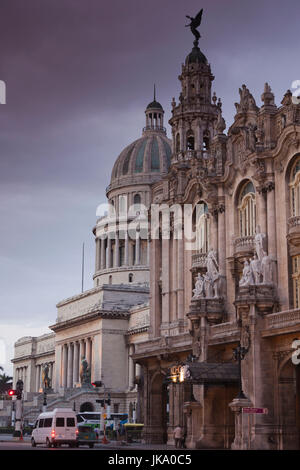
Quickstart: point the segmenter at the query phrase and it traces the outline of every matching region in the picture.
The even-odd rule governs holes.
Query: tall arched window
[[[195,146],[194,145],[195,143],[194,134],[192,130],[190,130],[189,132],[188,130],[187,137],[187,150],[194,150]]]
[[[134,195],[134,204],[136,205],[140,205],[141,203],[141,198],[140,193],[139,195],[138,193]]]
[[[300,157],[298,157],[298,158],[293,165],[291,170],[289,187],[290,185],[290,212],[292,217],[295,216],[299,216],[300,214]]]
[[[239,231],[239,235],[242,237],[251,236],[255,234],[256,224],[256,210],[255,189],[251,181],[246,182],[241,189],[238,202]]]
[[[206,203],[202,202],[197,205],[197,212],[196,231],[196,235],[197,251],[201,253],[207,253],[209,248],[209,225],[208,208]]]
[[[176,135],[175,146],[175,150],[177,154],[180,150],[180,135],[178,132]]]

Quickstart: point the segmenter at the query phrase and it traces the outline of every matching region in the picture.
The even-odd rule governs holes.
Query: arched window
[[[202,148],[204,152],[208,152],[209,151],[210,135],[209,131],[207,130],[205,130],[203,134],[203,146]]]
[[[300,307],[300,255],[297,255],[292,257],[292,272],[293,292],[293,305],[296,310]]]
[[[109,275],[108,283],[111,285],[112,283],[112,275]]]
[[[178,132],[176,135],[175,145],[175,149],[176,153],[180,152],[180,135]]]
[[[295,162],[292,167],[290,177],[290,184],[289,182],[290,190],[290,212],[292,217],[300,215],[300,156]]]
[[[209,225],[208,208],[206,203],[201,202],[197,206],[197,210],[196,233],[196,237],[197,251],[201,253],[207,253],[209,248]]]
[[[141,204],[141,198],[140,194],[135,194],[134,197],[134,205],[138,205]]]
[[[192,130],[190,130],[187,135],[187,150],[194,150],[194,135]]]
[[[252,236],[255,234],[256,224],[256,210],[255,189],[251,181],[246,182],[241,189],[238,202],[239,231],[239,234],[241,237]]]
[[[128,277],[129,284],[130,283],[134,282],[133,281],[133,275],[131,272]]]

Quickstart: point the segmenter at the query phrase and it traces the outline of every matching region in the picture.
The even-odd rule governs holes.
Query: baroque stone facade
[[[80,383],[80,357],[87,357],[92,380],[103,380],[112,393],[113,402],[121,399],[125,410],[130,400],[139,403],[140,420],[144,422],[144,440],[150,443],[166,442],[173,444],[173,430],[179,424],[185,428],[187,448],[280,449],[300,449],[300,376],[297,352],[300,341],[300,108],[289,89],[278,107],[269,84],[265,84],[259,106],[245,84],[241,86],[234,119],[226,134],[221,102],[212,91],[213,76],[211,68],[196,42],[186,58],[180,74],[181,90],[178,102],[173,98],[171,119],[172,143],[167,139],[163,125],[163,109],[156,99],[146,108],[146,123],[142,137],[127,147],[115,162],[107,195],[110,206],[109,213],[99,218],[95,227],[96,257],[93,289],[59,303],[56,323],[50,327],[56,336],[49,336],[54,343],[46,361],[54,362],[52,381],[63,404],[68,400],[67,390],[79,397],[88,393],[75,390]],[[27,362],[41,357],[33,349],[40,339],[23,339],[16,344],[14,379],[24,372]],[[39,374],[28,370],[26,382],[37,391],[40,384]],[[247,407],[261,408],[262,413],[249,415],[241,411]],[[158,214],[152,211],[152,206],[159,207]],[[60,400],[56,395],[53,406]]]
[[[210,66],[196,44],[187,57],[179,77],[182,89],[178,104],[173,97],[170,123],[172,130],[172,156],[170,170],[152,189],[152,201],[170,208],[171,229],[168,235],[161,216],[159,237],[150,241],[150,330],[148,342],[138,344],[133,358],[142,366],[144,379],[145,439],[149,442],[173,442],[173,429],[179,424],[185,428],[187,448],[300,449],[300,374],[295,351],[300,335],[299,284],[299,235],[300,105],[293,102],[292,92],[287,91],[279,107],[275,105],[275,98],[267,82],[261,95],[262,105],[258,107],[253,96],[245,85],[240,88],[234,121],[226,134],[221,102],[211,91],[213,77]],[[233,352],[239,345],[241,355],[241,384]],[[264,409],[265,414],[243,414],[241,409],[249,406]],[[175,373],[185,367],[189,372],[183,381]],[[230,377],[223,373],[229,364],[236,365]],[[191,238],[187,233],[188,219],[191,226]],[[187,206],[191,217],[183,219]]]
[[[141,138],[135,141],[122,151],[113,168],[110,185],[106,188],[109,210],[99,217],[93,230],[95,238],[95,259],[94,288],[57,303],[57,317],[55,323],[49,326],[54,333],[36,338],[28,337],[19,339],[15,344],[14,369],[14,384],[19,379],[23,380],[26,400],[25,405],[25,418],[34,418],[39,411],[41,394],[45,388],[45,366],[49,380],[46,387],[48,398],[48,409],[68,404],[78,411],[88,403],[89,410],[99,410],[96,400],[99,396],[99,392],[83,386],[82,373],[82,360],[87,361],[88,383],[101,380],[104,386],[100,390],[100,396],[110,393],[112,411],[127,412],[132,417],[132,410],[136,409],[136,419],[142,421],[143,412],[139,399],[138,390],[142,383],[140,366],[132,360],[136,345],[148,338],[149,320],[149,241],[143,225],[143,216],[151,201],[151,185],[168,172],[171,154],[171,142],[166,136],[166,131],[163,125],[164,108],[154,99],[145,110],[146,122]]]

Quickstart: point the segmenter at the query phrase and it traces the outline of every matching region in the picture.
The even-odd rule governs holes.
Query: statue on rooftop
[[[199,31],[195,28],[197,28],[200,26],[202,17],[203,10],[202,8],[198,14],[197,14],[195,18],[191,17],[187,15],[185,16],[191,20],[190,24],[184,26],[189,27],[190,27],[191,31],[195,37],[195,45],[198,45],[199,38],[201,37]]]

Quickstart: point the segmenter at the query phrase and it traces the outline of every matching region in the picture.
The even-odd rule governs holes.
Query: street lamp
[[[237,397],[237,398],[242,399],[243,399],[247,398],[244,393],[242,389],[242,379],[241,366],[241,362],[245,357],[249,350],[249,348],[244,348],[246,347],[241,346],[240,341],[237,347],[233,349],[233,353],[234,361],[235,359],[238,363],[238,371],[239,391]]]
[[[110,405],[111,401],[110,399],[110,395],[108,392],[108,400],[105,400],[106,393],[106,389],[104,383],[100,381],[95,381],[91,384],[96,388],[103,387],[104,389],[104,399],[96,400],[96,403],[100,403],[100,431],[103,431],[104,435],[102,441],[103,445],[104,444],[110,443],[109,442],[106,437],[106,434],[105,425],[103,413],[105,409],[105,406],[106,402],[108,406],[107,415],[109,412],[109,418],[110,416]]]

